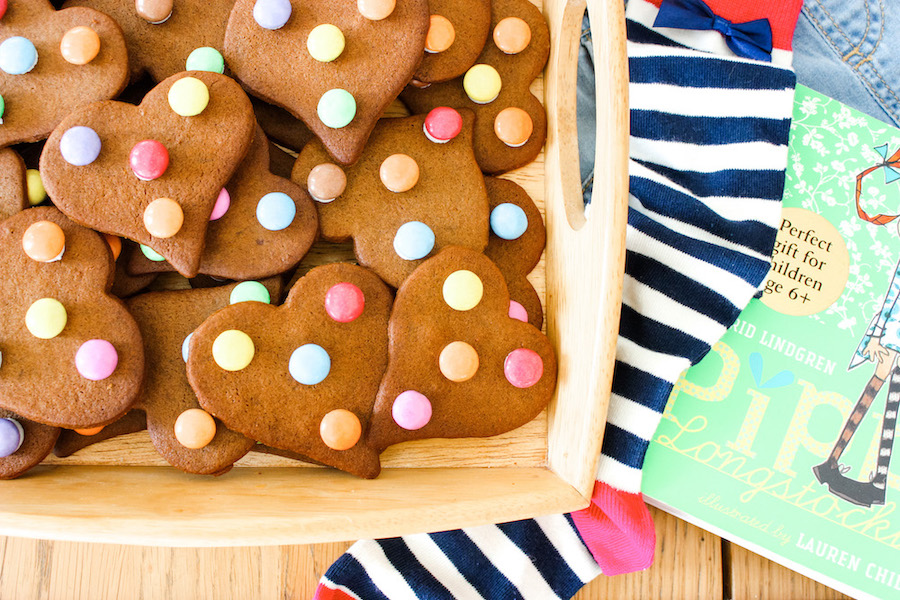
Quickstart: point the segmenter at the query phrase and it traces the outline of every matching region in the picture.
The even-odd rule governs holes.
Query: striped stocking
[[[871,483],[880,490],[886,490],[890,462],[900,403],[900,368],[895,368],[892,374],[888,392],[888,396],[882,425],[882,429],[876,471]]]
[[[855,407],[853,412],[845,424],[840,436],[836,442],[834,447],[827,461],[836,467],[842,454],[866,413],[883,385],[884,381],[874,374],[867,384]]]
[[[718,32],[653,28],[660,1],[629,0],[627,13],[631,116],[630,194],[622,316],[608,420],[591,506],[575,513],[445,532],[357,542],[325,574],[316,593],[317,600],[421,598],[438,599],[570,598],[583,584],[602,572],[609,575],[643,569],[651,565],[655,543],[655,529],[640,493],[642,462],[673,385],[685,368],[700,360],[731,324],[756,291],[767,272],[779,220],[794,83],[789,47],[801,0],[715,0],[707,2],[718,15],[736,23],[768,17],[773,30],[772,64],[734,57]]]

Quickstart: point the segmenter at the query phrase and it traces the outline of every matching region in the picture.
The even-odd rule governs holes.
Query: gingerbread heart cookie
[[[253,143],[242,163],[217,200],[206,234],[206,242],[199,268],[200,273],[219,278],[238,280],[259,279],[279,274],[291,269],[303,258],[315,239],[318,229],[318,217],[313,202],[305,190],[288,179],[273,174],[270,170],[270,158],[268,141],[261,129],[257,127]],[[132,254],[128,269],[131,274],[171,271],[169,263],[151,260],[145,253],[137,252]]]
[[[225,57],[230,69],[251,93],[268,102],[282,107],[305,123],[339,164],[352,164],[357,160],[376,122],[411,78],[422,57],[429,20],[428,0],[369,0],[353,5],[340,0],[324,0],[312,3],[295,0],[237,0],[230,16],[225,37]]]
[[[3,279],[10,283],[0,288],[0,353],[0,406],[28,419],[49,425],[71,428],[82,428],[108,424],[124,414],[138,396],[144,375],[144,356],[139,329],[121,301],[108,294],[112,282],[113,266],[109,247],[101,236],[72,222],[53,207],[37,207],[20,212],[0,223],[0,262],[3,266]]]
[[[7,148],[0,150],[0,221],[28,207],[26,188],[26,170],[24,162],[14,150]]]
[[[433,84],[423,89],[409,85],[400,96],[413,113],[424,113],[438,106],[447,106],[473,109],[476,114],[474,141],[475,153],[482,170],[489,174],[499,174],[528,164],[538,156],[546,136],[546,115],[543,105],[530,91],[530,85],[541,72],[549,57],[550,41],[549,28],[541,12],[528,0],[492,0],[491,36],[475,63],[463,77],[442,83]]]
[[[490,29],[491,13],[491,0],[428,0],[431,12],[429,30],[426,37],[425,54],[414,76],[414,84],[419,86],[449,80],[462,75],[473,65],[483,49]]]
[[[485,255],[464,248],[450,246],[421,265],[398,290],[389,326],[389,366],[380,387],[367,440],[378,451],[399,442],[427,438],[485,437],[500,434],[525,424],[537,416],[549,402],[555,389],[557,370],[555,353],[548,339],[531,325],[509,317],[509,297],[503,275]]]
[[[21,417],[9,411],[0,409],[0,479],[4,480],[13,479],[24,473],[47,457],[53,449],[61,430],[57,427],[47,426]]]
[[[282,108],[265,102],[254,97],[250,97],[253,105],[255,114],[258,122],[268,137],[287,148],[296,152],[300,150],[315,137],[305,124]]]
[[[272,447],[294,452],[313,460],[370,479],[380,472],[379,456],[361,441],[387,361],[387,324],[391,308],[391,292],[375,274],[359,266],[336,263],[315,268],[297,282],[280,308],[250,301],[233,305],[214,313],[190,337],[187,376],[202,407],[232,429]]]
[[[128,58],[124,39],[120,28],[110,17],[97,11],[85,8],[58,11],[46,0],[18,0],[9,3],[0,23],[0,119],[0,147],[21,142],[31,142],[44,139],[68,113],[86,104],[113,98],[123,90],[128,80]]]
[[[138,107],[120,102],[93,103],[70,114],[53,132],[41,153],[40,169],[44,184],[55,204],[73,220],[97,230],[129,238],[151,248],[187,278],[198,273],[207,227],[218,195],[246,154],[254,134],[255,123],[249,99],[237,83],[229,77],[210,72],[196,71],[175,75],[153,88]]]
[[[305,187],[318,202],[321,234],[324,240],[338,242],[353,238],[355,252],[360,264],[371,268],[389,284],[396,287],[427,257],[448,245],[459,245],[482,251],[488,242],[488,202],[484,180],[472,152],[472,125],[474,117],[470,111],[443,109],[426,116],[386,119],[379,122],[358,162],[343,169],[332,163],[321,143],[313,141],[299,154],[291,179]]]

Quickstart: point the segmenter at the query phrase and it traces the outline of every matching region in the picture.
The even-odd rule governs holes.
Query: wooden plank
[[[731,596],[734,600],[755,600],[773,598],[781,600],[850,600],[850,598],[826,586],[779,565],[741,547],[726,542],[725,553],[730,566],[729,581]]]

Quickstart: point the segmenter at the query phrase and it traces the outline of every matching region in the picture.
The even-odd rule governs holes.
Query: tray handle
[[[622,296],[628,192],[628,72],[623,0],[546,0],[545,10],[551,30],[551,53],[546,72],[545,100],[548,116],[548,133],[546,147],[546,215],[548,238],[546,257],[548,334],[559,352],[559,384],[549,412],[549,467],[588,499],[591,495],[609,400]],[[576,117],[576,77],[582,18],[586,5],[589,12],[596,69],[596,153],[592,203],[586,216],[581,193]]]

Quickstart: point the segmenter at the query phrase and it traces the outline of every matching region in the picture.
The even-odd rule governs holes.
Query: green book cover
[[[750,549],[858,598],[900,598],[900,456],[891,461],[900,397],[900,216],[900,131],[807,88],[798,85],[792,121],[782,219],[762,297],[753,300],[708,355],[677,381],[644,463],[643,491],[648,501]]]

